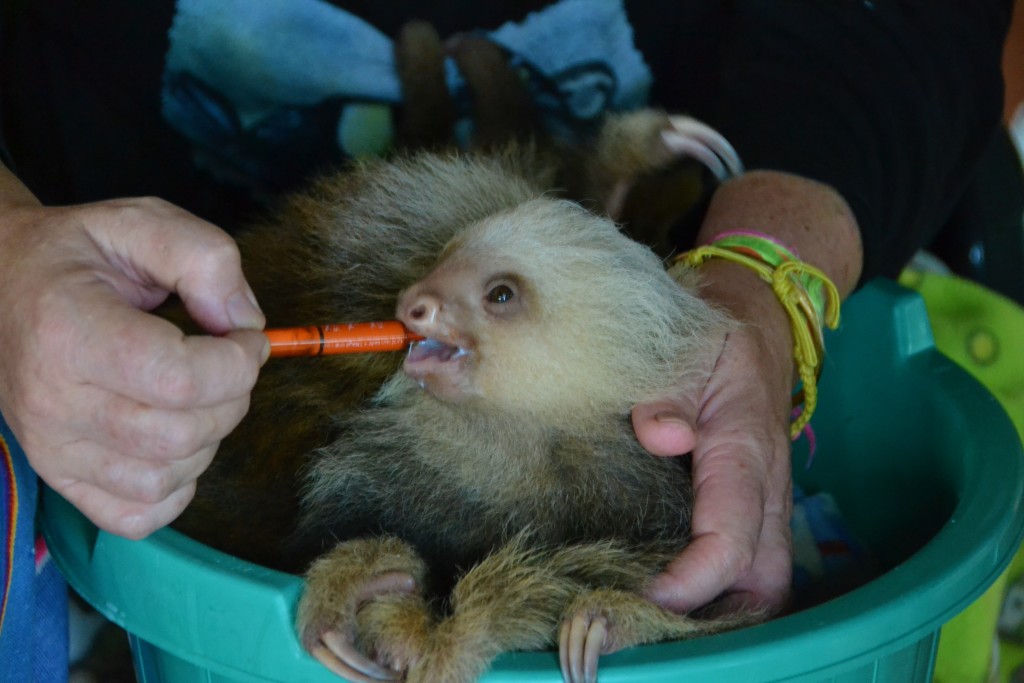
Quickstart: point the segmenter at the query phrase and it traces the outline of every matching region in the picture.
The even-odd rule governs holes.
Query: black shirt
[[[999,123],[1002,105],[1001,52],[1013,0],[684,0],[676,2],[565,0],[558,2],[330,2],[323,0],[189,0],[78,2],[74,0],[5,1],[0,82],[0,119],[7,151],[19,175],[45,203],[74,203],[118,196],[158,195],[228,228],[251,215],[262,193],[290,189],[318,166],[345,158],[343,118],[380,123],[391,103],[386,83],[365,82],[348,91],[334,89],[331,73],[343,76],[346,50],[355,55],[348,75],[365,74],[384,45],[410,17],[432,21],[442,36],[476,29],[491,33],[513,24],[501,39],[562,13],[569,28],[522,52],[523,62],[534,66],[573,49],[572,38],[588,35],[589,23],[607,15],[603,33],[580,49],[609,48],[603,59],[580,58],[572,84],[564,72],[539,74],[540,93],[554,82],[562,98],[551,106],[587,108],[600,93],[614,92],[598,108],[630,107],[645,103],[692,114],[714,125],[734,144],[749,169],[771,167],[830,183],[847,199],[857,216],[865,246],[864,278],[896,274],[916,248],[928,241],[945,223],[973,172],[974,164]],[[260,102],[252,85],[217,72],[235,63],[257,70],[252,82],[283,93],[281,101]],[[201,35],[232,8],[237,14],[219,20],[237,33]],[[314,26],[318,37],[306,41],[288,36],[300,26]],[[312,96],[300,89],[308,76],[325,90]],[[307,52],[308,70],[291,62]],[[335,36],[336,52],[318,44]]]

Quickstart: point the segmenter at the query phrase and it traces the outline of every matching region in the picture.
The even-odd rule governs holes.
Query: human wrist
[[[790,321],[770,287],[765,284],[755,272],[741,265],[714,258],[697,267],[700,277],[700,291],[703,298],[726,312],[740,324],[741,329],[753,333],[769,366],[776,369],[780,382],[789,388],[795,375],[795,367],[792,352],[793,345]]]
[[[793,353],[792,334],[788,317],[771,290],[755,272],[739,264],[713,258],[696,267],[699,277],[700,294],[706,301],[726,312],[738,323],[729,334],[725,343],[725,349],[735,365],[737,359],[745,359],[745,373],[756,373],[746,389],[760,396],[760,403],[780,430],[780,436],[789,429],[792,410],[792,393],[797,377]]]
[[[703,267],[712,274],[710,296],[723,298],[726,307],[752,329],[760,364],[779,369],[787,367],[779,354],[789,349],[788,377],[798,377],[801,387],[793,402],[796,409],[790,434],[795,438],[807,425],[817,404],[817,380],[824,355],[822,328],[838,326],[840,298],[851,290],[859,277],[862,255],[857,225],[847,203],[829,186],[789,174],[762,170],[726,183],[716,193],[698,237],[698,247],[677,257],[677,261],[690,267]],[[728,270],[718,260],[734,266]],[[832,278],[840,280],[838,288]],[[785,322],[780,325],[780,312]]]
[[[817,383],[824,355],[823,327],[835,329],[839,322],[840,297],[835,286],[822,271],[798,259],[793,251],[769,235],[753,231],[738,231],[718,235],[714,241],[679,255],[673,268],[691,268],[699,266],[711,259],[719,259],[738,265],[757,274],[758,278],[769,285],[789,320],[793,347],[793,357],[802,389],[794,400],[794,420],[790,433],[795,439],[809,423],[817,403]]]
[[[755,231],[777,240],[797,255],[800,260],[822,271],[835,284],[841,298],[850,293],[859,279],[862,265],[862,246],[858,227],[853,212],[841,195],[828,185],[788,173],[761,170],[749,172],[721,185],[712,199],[697,239],[697,246],[710,243],[723,234],[739,231]]]

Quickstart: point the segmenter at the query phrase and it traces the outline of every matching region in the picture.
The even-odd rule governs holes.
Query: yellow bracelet
[[[719,258],[743,265],[757,272],[761,279],[770,284],[775,294],[789,317],[794,341],[794,357],[802,384],[804,408],[791,425],[791,438],[796,439],[811,419],[817,403],[817,382],[824,356],[823,323],[831,329],[838,327],[840,315],[840,299],[837,288],[822,271],[801,261],[793,260],[774,266],[725,246],[717,246],[713,243],[679,254],[674,261],[694,268],[712,258]],[[825,294],[824,321],[821,320],[801,280],[808,277],[821,281]]]

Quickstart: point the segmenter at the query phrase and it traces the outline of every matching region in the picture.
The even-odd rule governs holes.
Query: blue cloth
[[[807,495],[799,486],[794,486],[791,526],[794,551],[793,582],[792,586],[794,605],[800,608],[812,606],[833,598],[869,581],[878,574],[878,569],[870,552],[853,534],[833,497],[825,491]]]
[[[36,536],[34,521],[38,497],[38,480],[5,422],[0,416],[0,537],[4,544],[0,558],[0,681],[47,683],[68,680],[68,598],[66,585],[42,540]]]
[[[257,193],[282,189],[317,165],[388,151],[394,135],[392,108],[402,100],[391,39],[368,22],[322,0],[179,0],[170,34],[162,91],[163,118],[189,142],[196,163],[215,177]],[[509,53],[509,65],[521,75],[550,133],[563,138],[588,134],[607,112],[640,108],[647,103],[654,78],[635,42],[622,0],[560,0],[516,22],[509,22],[485,35]],[[447,85],[460,118],[455,133],[467,141],[471,130],[472,102],[465,82],[453,60],[446,62]]]

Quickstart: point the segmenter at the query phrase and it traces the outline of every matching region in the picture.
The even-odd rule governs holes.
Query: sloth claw
[[[703,163],[720,181],[742,173],[743,166],[736,151],[725,137],[709,126],[693,118],[680,115],[673,115],[669,117],[670,127],[662,131],[662,141],[675,156],[684,157],[691,157]]]
[[[329,631],[321,635],[319,644],[311,648],[311,654],[326,667],[334,673],[354,683],[378,683],[384,681],[398,681],[400,676],[398,672],[382,667],[358,651],[350,640],[336,631]]]
[[[560,661],[564,683],[596,683],[599,658],[605,647],[608,631],[607,619],[603,616],[578,613],[571,618],[564,621],[560,631]]]

